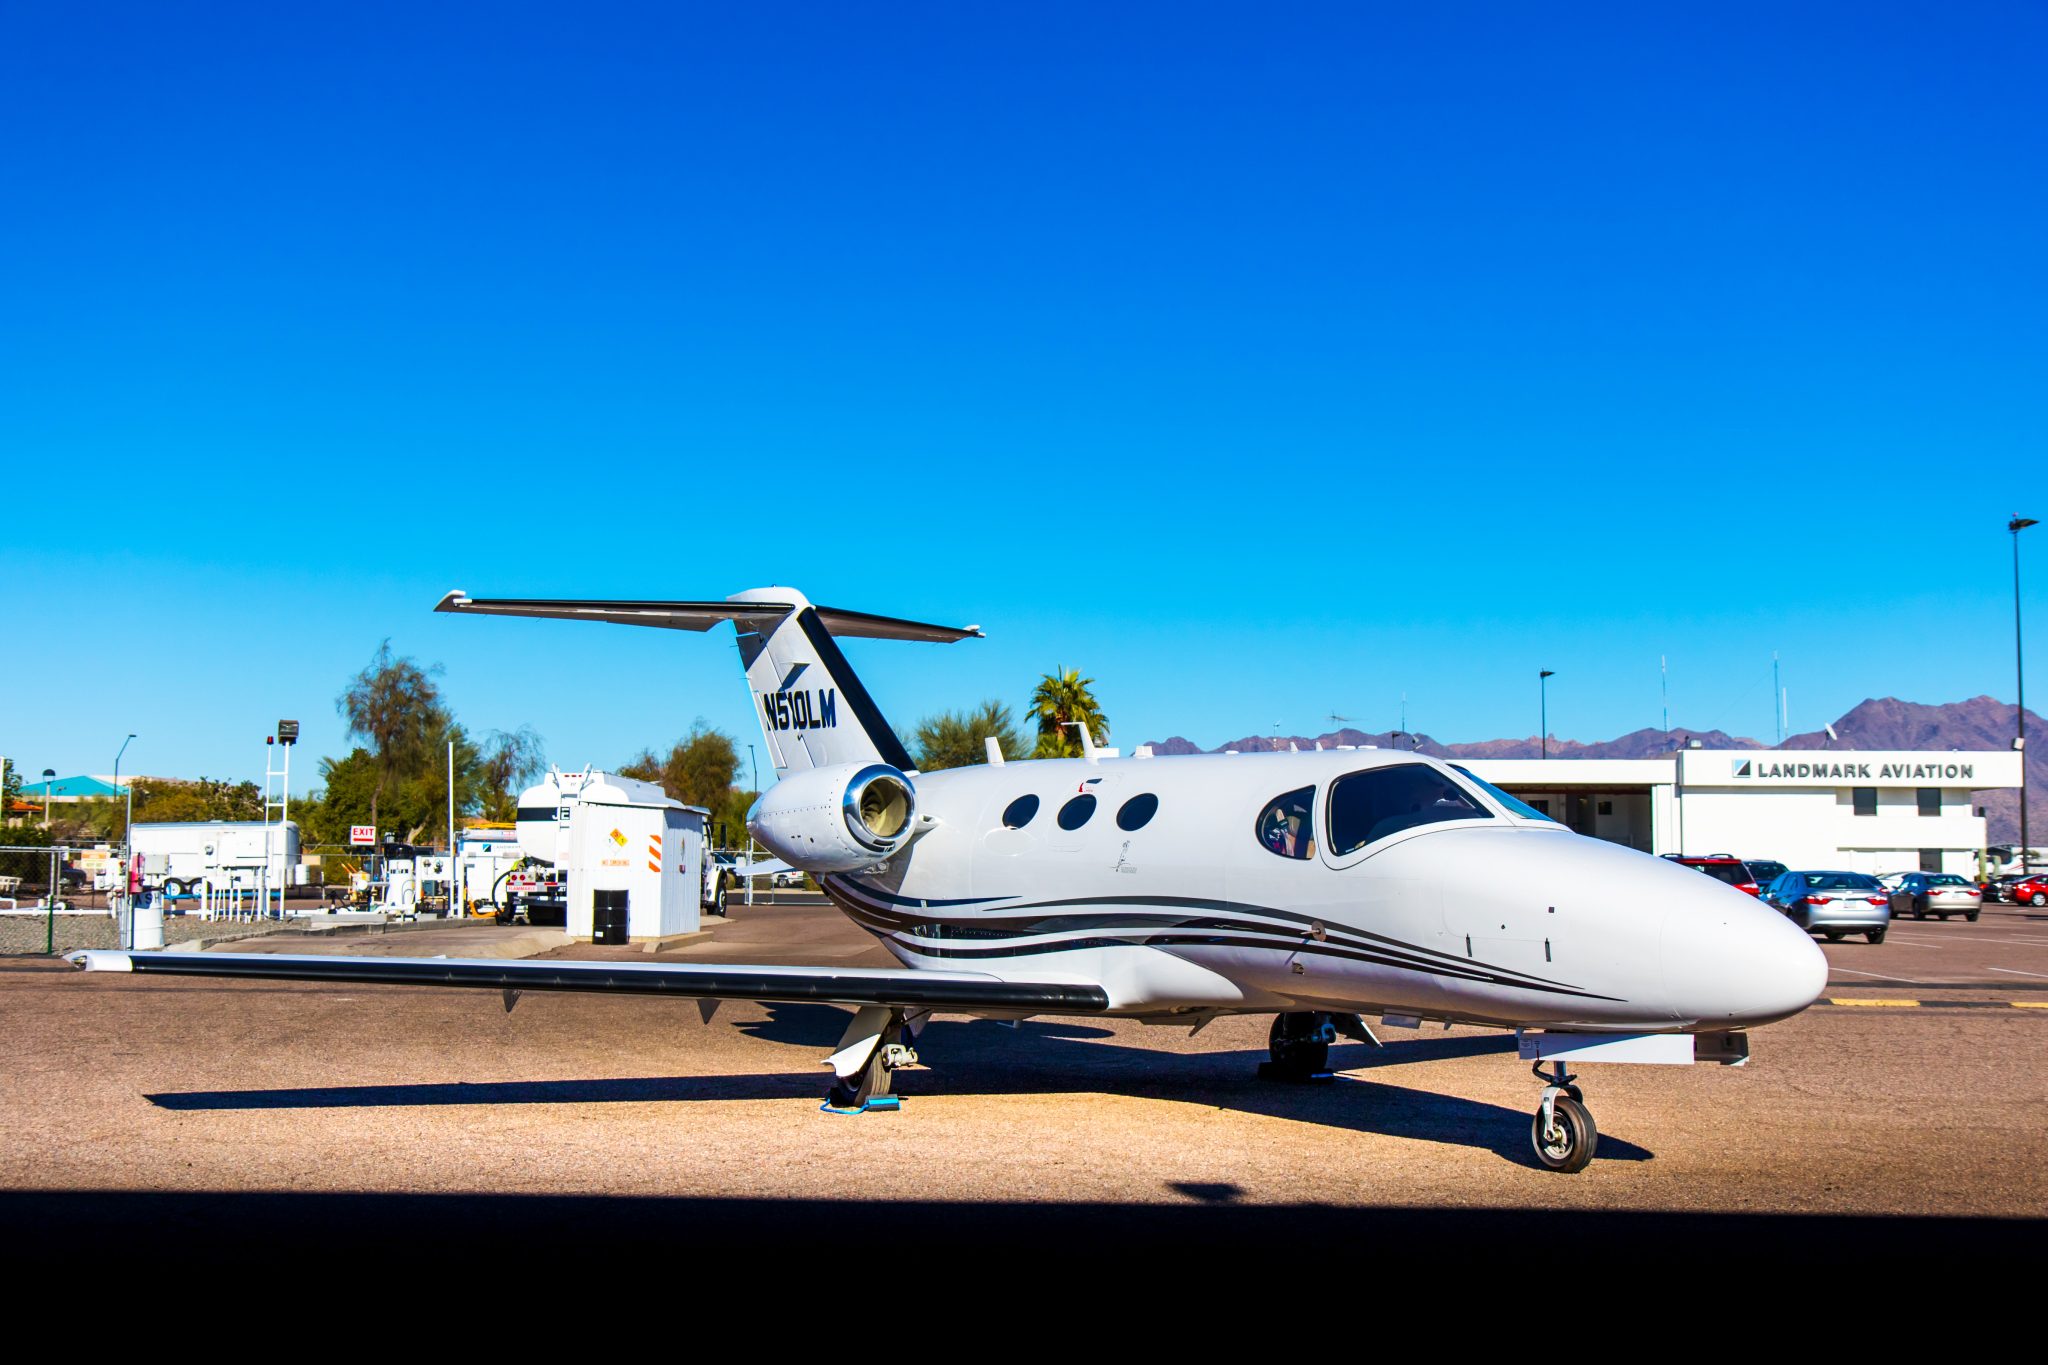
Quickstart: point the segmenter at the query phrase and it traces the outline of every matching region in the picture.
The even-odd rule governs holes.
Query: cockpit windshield
[[[1331,854],[1342,857],[1393,833],[1436,822],[1492,818],[1473,797],[1436,768],[1419,763],[1399,763],[1341,776],[1332,786],[1329,801],[1328,837]]]
[[[1480,778],[1464,765],[1452,764],[1453,769],[1482,790],[1517,818],[1551,821],[1552,817],[1507,792]]]

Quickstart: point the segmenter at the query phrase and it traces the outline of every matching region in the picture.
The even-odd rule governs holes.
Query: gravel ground
[[[10,1190],[648,1196],[716,1201],[938,1201],[1109,1207],[1249,1206],[2039,1217],[2048,1207],[2048,1010],[2015,1007],[2048,987],[2048,932],[2018,917],[1897,930],[1908,942],[1830,947],[1840,999],[1918,998],[1917,1006],[1824,1005],[1757,1034],[1748,1068],[1587,1067],[1584,1082],[1602,1133],[1599,1160],[1579,1177],[1536,1170],[1527,1150],[1537,1087],[1503,1035],[1473,1030],[1389,1031],[1383,1052],[1348,1044],[1335,1050],[1336,1082],[1297,1088],[1256,1081],[1267,1020],[1222,1019],[1198,1035],[1124,1022],[1037,1019],[1016,1027],[941,1018],[918,1041],[928,1068],[900,1076],[901,1113],[844,1118],[819,1113],[824,1055],[837,1041],[846,1013],[824,1006],[724,1005],[708,1024],[692,1006],[664,1000],[528,993],[509,1014],[494,992],[84,976],[59,963],[24,959],[0,966],[0,1024],[9,1039],[0,1138]],[[887,959],[828,909],[806,906],[743,914],[676,958],[877,963]],[[460,924],[405,934],[407,952],[438,953],[437,936],[523,932]],[[563,956],[648,956],[581,945]]]

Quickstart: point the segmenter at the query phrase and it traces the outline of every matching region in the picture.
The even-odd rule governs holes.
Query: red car
[[[1675,857],[1673,861],[1700,871],[1754,897],[1761,894],[1760,884],[1744,862],[1729,855]]]
[[[2036,874],[2010,884],[2010,894],[2014,903],[2035,906],[2048,906],[2048,874]]]

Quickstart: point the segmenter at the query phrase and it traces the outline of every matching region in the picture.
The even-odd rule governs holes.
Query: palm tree
[[[1034,758],[1078,757],[1083,751],[1072,725],[1085,724],[1095,744],[1102,745],[1109,736],[1109,723],[1092,694],[1094,679],[1081,677],[1076,669],[1056,669],[1039,680],[1028,706],[1028,713],[1037,719],[1038,737]]]

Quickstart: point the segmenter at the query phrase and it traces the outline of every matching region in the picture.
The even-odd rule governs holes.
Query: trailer
[[[308,883],[307,869],[302,860],[299,827],[294,821],[259,822],[178,822],[138,823],[131,828],[130,839],[143,888],[176,900],[197,893],[204,883],[216,890],[276,890]]]
[[[506,884],[525,858],[513,825],[493,825],[467,827],[458,835],[456,855],[464,913],[475,915],[496,915],[500,910]]]

